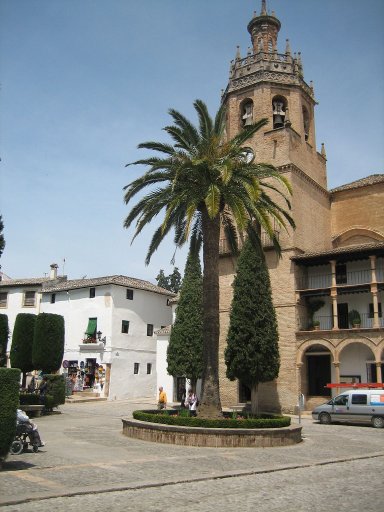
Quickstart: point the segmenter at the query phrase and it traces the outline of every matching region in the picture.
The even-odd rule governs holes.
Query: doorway
[[[339,329],[348,329],[349,327],[348,314],[348,303],[339,303],[338,305],[337,303],[338,321],[338,325]]]
[[[331,382],[331,355],[308,355],[307,358],[308,386],[308,395],[313,396],[331,396],[331,390],[325,387],[325,385]]]

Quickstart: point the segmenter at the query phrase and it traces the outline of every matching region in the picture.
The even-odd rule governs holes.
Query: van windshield
[[[348,395],[343,394],[334,398],[331,402],[332,403],[335,405],[347,405],[348,401]]]

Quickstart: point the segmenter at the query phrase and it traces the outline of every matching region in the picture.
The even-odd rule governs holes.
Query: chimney
[[[57,273],[58,265],[55,263],[54,263],[50,265],[50,279],[53,280],[57,279]]]

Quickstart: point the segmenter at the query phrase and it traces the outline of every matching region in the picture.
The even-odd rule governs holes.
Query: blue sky
[[[162,128],[169,123],[168,108],[176,108],[194,120],[192,103],[197,98],[204,99],[213,114],[219,106],[220,91],[226,87],[230,60],[234,58],[238,44],[244,57],[251,40],[246,28],[254,10],[260,11],[260,0],[0,0],[0,70],[1,92],[0,145],[0,210],[5,226],[6,248],[0,261],[3,272],[14,278],[40,276],[49,271],[49,265],[55,261],[71,279],[122,274],[153,281],[161,267],[169,274],[174,250],[171,238],[157,251],[148,267],[144,266],[144,257],[156,222],[143,232],[131,246],[132,231],[123,229],[123,221],[129,210],[123,203],[123,187],[143,172],[143,168],[124,166],[145,154],[136,149],[138,143],[147,140],[167,140]],[[284,52],[286,37],[290,39],[292,51],[302,51],[305,81],[313,80],[318,104],[316,108],[316,134],[318,150],[325,141],[328,160],[328,183],[331,188],[383,170],[384,152],[384,30],[384,1],[377,0],[267,0],[268,9],[275,11],[282,24],[279,36],[279,51]],[[176,265],[183,271],[186,251],[176,253]]]

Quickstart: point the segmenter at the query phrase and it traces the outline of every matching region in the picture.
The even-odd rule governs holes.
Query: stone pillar
[[[378,383],[382,383],[382,374],[381,361],[379,361],[375,363],[376,365],[376,382]]]
[[[378,299],[377,277],[376,276],[376,258],[375,254],[370,256],[371,270],[371,290],[373,306],[373,323],[372,328],[379,328],[380,326]]]
[[[340,382],[340,362],[335,362],[337,361],[333,362],[335,369],[335,379],[337,384],[341,383]],[[336,389],[336,393],[337,395],[340,394],[340,389],[338,386]]]
[[[332,260],[330,261],[331,267],[331,276],[332,274],[331,289],[332,310],[333,318],[333,330],[338,330],[339,328],[338,323],[338,319],[337,296],[336,273],[336,260]]]

